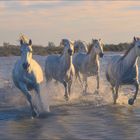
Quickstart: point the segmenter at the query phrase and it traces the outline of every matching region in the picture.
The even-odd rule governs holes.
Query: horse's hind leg
[[[133,105],[135,100],[136,100],[137,95],[138,93],[139,87],[139,83],[137,82],[135,83],[136,91],[134,95],[134,97],[129,99],[128,102],[129,105]]]
[[[37,116],[37,114],[34,108],[31,100],[32,100],[32,98],[25,84],[20,84],[19,87],[20,85],[20,90],[23,92],[27,99],[30,105],[32,113],[32,116],[35,117]]]
[[[96,93],[98,94],[99,92],[99,85],[100,87],[99,82],[99,75],[98,73],[96,77],[97,83],[97,88],[95,92]]]

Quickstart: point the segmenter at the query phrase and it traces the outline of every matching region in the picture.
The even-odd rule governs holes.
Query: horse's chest
[[[137,79],[138,81],[138,73],[136,67],[132,67],[128,69],[123,73],[123,74],[121,78],[122,83],[125,84],[131,84],[135,82]]]
[[[35,78],[32,73],[26,73],[23,75],[23,79],[26,84],[31,86],[32,85],[34,84],[36,80],[35,79]]]
[[[91,64],[89,64],[85,65],[83,69],[84,69],[84,73],[85,71],[88,76],[96,75],[98,72],[98,65],[95,63]]]

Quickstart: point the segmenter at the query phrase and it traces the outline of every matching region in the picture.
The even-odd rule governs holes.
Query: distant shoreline
[[[58,54],[62,53],[63,49],[63,48],[59,46],[57,47],[48,47],[38,46],[33,45],[33,53],[34,55],[38,55],[45,56],[49,54]],[[20,47],[15,45],[10,45],[6,46],[1,46],[0,49],[0,56],[19,56],[20,54]],[[130,43],[120,43],[116,45],[112,44],[108,44],[104,45],[104,51],[119,52],[120,52],[124,51],[128,49],[130,45]]]

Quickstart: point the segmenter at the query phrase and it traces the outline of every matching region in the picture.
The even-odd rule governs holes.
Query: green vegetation
[[[60,54],[63,50],[63,48],[61,47],[49,47],[37,46],[33,46],[33,54],[36,55],[40,55],[44,56],[50,54]],[[20,48],[19,46],[11,45],[7,45],[0,47],[0,56],[9,56],[14,55],[19,56],[20,54]],[[116,45],[112,44],[108,44],[104,45],[104,51],[122,51],[127,50],[130,44],[128,43],[121,43]]]
[[[120,43],[116,45],[112,44],[108,44],[104,45],[104,51],[123,51],[128,49],[130,45],[130,43]]]

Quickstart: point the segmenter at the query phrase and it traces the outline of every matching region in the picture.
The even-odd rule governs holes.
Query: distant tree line
[[[56,45],[52,42],[49,42],[47,46],[46,47],[39,45],[33,45],[33,54],[38,55],[42,55],[55,54],[59,54],[63,51],[63,47],[58,46],[54,46]],[[8,56],[12,55],[19,56],[20,54],[20,47],[15,45],[11,45],[8,43],[4,42],[3,44],[4,45],[0,47],[0,56]],[[105,52],[106,51],[122,51],[127,50],[130,45],[130,43],[120,43],[118,44],[105,44],[103,48]]]

